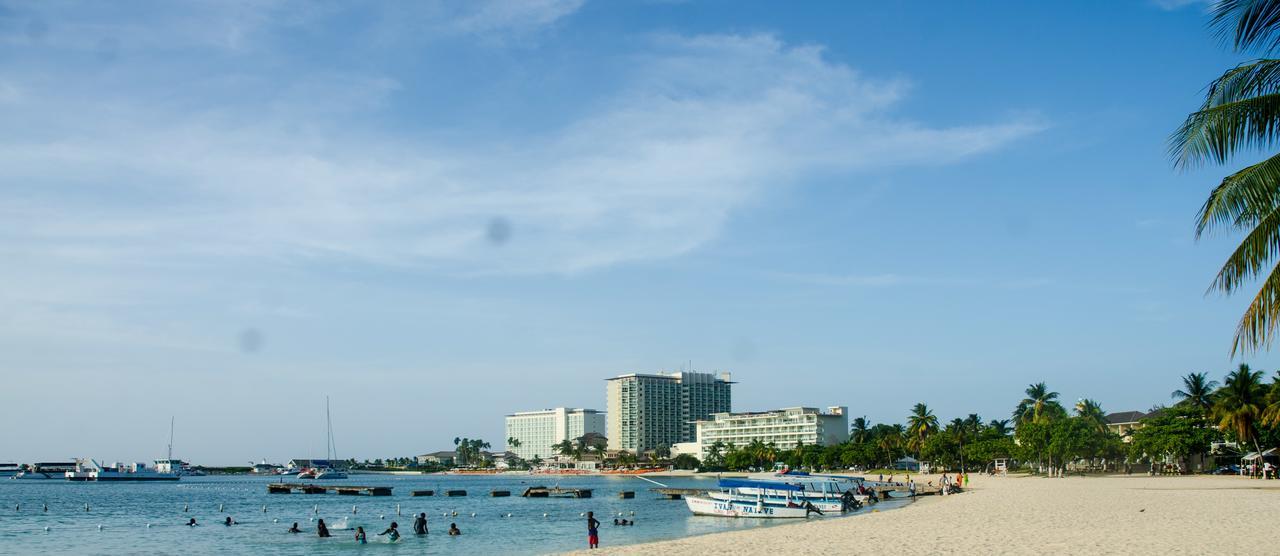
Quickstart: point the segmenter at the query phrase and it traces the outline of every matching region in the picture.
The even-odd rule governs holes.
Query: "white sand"
[[[791,525],[709,535],[623,547],[602,547],[591,554],[922,554],[1119,554],[1280,554],[1280,540],[1276,535],[1280,521],[1280,480],[1261,481],[1229,476],[1162,477],[1130,476],[1053,479],[1019,476],[973,477],[970,491],[954,496],[928,496],[902,509],[828,520],[817,519]]]

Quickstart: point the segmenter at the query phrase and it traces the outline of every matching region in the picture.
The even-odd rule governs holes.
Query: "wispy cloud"
[[[660,36],[631,58],[614,95],[593,101],[594,110],[535,132],[461,143],[410,137],[360,123],[401,90],[394,76],[328,70],[301,74],[285,86],[273,86],[270,74],[237,74],[235,82],[248,98],[267,90],[261,102],[156,103],[146,96],[88,94],[49,86],[47,80],[8,81],[0,113],[24,129],[1,140],[0,179],[11,185],[1,201],[0,245],[4,250],[107,260],[198,257],[340,259],[459,272],[568,272],[687,253],[716,237],[731,212],[774,188],[788,187],[814,172],[867,172],[904,164],[943,164],[997,149],[1043,128],[1039,121],[1020,119],[941,128],[893,115],[893,108],[909,88],[900,81],[868,79],[846,65],[826,59],[820,47],[788,45],[769,35]],[[506,224],[510,241],[496,246],[487,230],[496,217]],[[202,95],[207,80],[172,89],[165,98]],[[565,12],[564,4],[547,2],[549,12]],[[117,68],[127,76],[143,68]]]
[[[1191,6],[1196,6],[1206,10],[1213,4],[1213,0],[1150,0],[1151,4],[1161,9],[1172,11]]]

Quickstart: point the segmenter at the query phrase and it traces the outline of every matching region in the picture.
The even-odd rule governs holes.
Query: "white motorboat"
[[[120,481],[178,481],[180,476],[176,473],[160,471],[154,467],[141,462],[126,464],[117,463],[110,466],[104,466],[92,459],[78,460],[76,469],[65,473],[65,478],[72,481],[93,481],[97,482]]]
[[[775,481],[756,481],[736,479],[724,479],[719,482],[723,492],[709,493],[704,496],[693,495],[684,497],[688,508],[696,515],[756,518],[805,518],[814,513],[821,515],[825,512],[816,504],[799,496],[804,492],[803,487]],[[838,506],[832,509],[837,513],[844,510]],[[750,489],[755,494],[746,494],[743,489]]]

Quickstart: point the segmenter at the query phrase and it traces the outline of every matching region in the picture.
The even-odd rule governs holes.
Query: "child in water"
[[[188,526],[193,527],[198,526],[198,523],[197,523],[195,518],[191,518],[187,524]]]
[[[361,544],[366,544],[367,542],[366,538],[366,534],[362,526],[359,526],[355,534],[355,540]]]
[[[457,527],[456,523],[451,523],[448,532],[448,536],[456,536],[461,535],[461,531]]]

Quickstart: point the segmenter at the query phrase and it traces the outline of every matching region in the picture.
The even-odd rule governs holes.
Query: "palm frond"
[[[1207,107],[1189,115],[1184,123],[1173,135],[1170,149],[1177,167],[1184,168],[1198,166],[1207,160],[1220,164],[1225,162],[1240,149],[1264,149],[1274,144],[1280,137],[1280,92],[1253,96]]]
[[[1275,155],[1263,161],[1247,167],[1225,178],[1210,194],[1197,215],[1196,237],[1200,238],[1209,229],[1247,229],[1280,206],[1280,155]]]
[[[1273,0],[1219,0],[1211,11],[1212,17],[1210,26],[1220,38],[1229,43],[1238,51],[1258,49],[1273,50],[1280,44],[1280,2]]]
[[[1280,313],[1280,267],[1277,267],[1269,274],[1238,324],[1230,355],[1234,357],[1239,353],[1251,353],[1261,348],[1269,347]]]
[[[1280,210],[1273,210],[1258,221],[1225,262],[1209,288],[1210,292],[1217,290],[1229,294],[1272,267],[1272,262],[1280,251]]]

